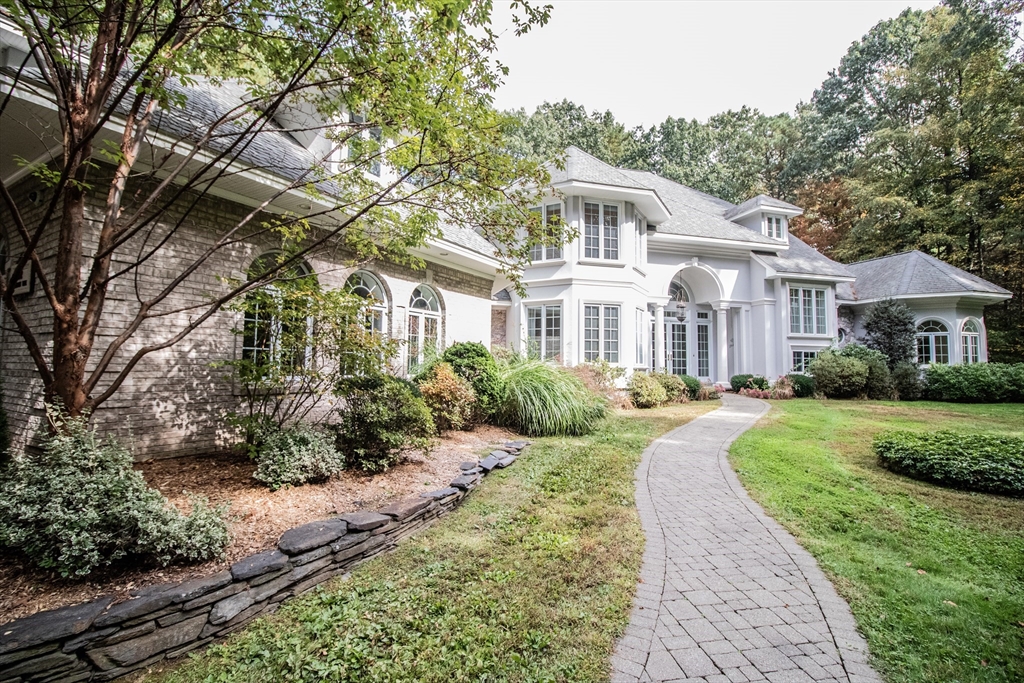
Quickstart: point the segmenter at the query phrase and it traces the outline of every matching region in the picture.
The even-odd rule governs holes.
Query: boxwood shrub
[[[441,360],[451,365],[455,373],[470,383],[476,398],[476,404],[482,421],[493,417],[500,408],[505,394],[502,377],[494,357],[484,345],[474,342],[462,342],[451,345],[443,354]]]
[[[738,374],[730,377],[730,384],[733,391],[738,393],[742,389],[747,387],[747,382],[754,376],[751,374]]]
[[[975,434],[946,431],[920,433],[904,431],[888,431],[875,436],[873,447],[881,465],[892,471],[917,479],[928,481],[952,488],[980,491],[1020,497],[1024,497],[1024,437]]]
[[[814,378],[808,375],[797,373],[786,375],[792,384],[796,398],[806,398],[813,397],[815,393],[815,382]]]
[[[703,387],[699,379],[695,377],[687,375],[680,375],[680,379],[686,384],[690,400],[706,400],[707,396],[707,392],[702,392]]]
[[[1024,363],[1011,364],[989,363],[976,363],[955,365],[933,365],[928,368],[925,375],[926,397],[932,400],[965,403],[981,403],[1024,402]]]

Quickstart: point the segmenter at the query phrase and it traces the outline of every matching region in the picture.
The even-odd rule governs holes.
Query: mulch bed
[[[231,540],[223,560],[188,566],[140,567],[136,561],[94,572],[87,579],[67,580],[12,557],[0,557],[0,623],[62,606],[84,602],[103,595],[117,595],[119,600],[127,598],[129,591],[152,584],[181,581],[215,573],[246,556],[275,547],[279,536],[289,528],[337,514],[363,509],[377,509],[391,501],[442,487],[458,474],[460,462],[476,459],[490,446],[514,438],[510,432],[490,426],[479,426],[472,432],[450,432],[425,456],[419,452],[407,453],[404,461],[384,474],[368,476],[347,472],[329,482],[271,491],[252,478],[255,466],[246,456],[233,454],[195,456],[139,463],[136,467],[150,483],[179,507],[188,508],[186,492],[206,495],[213,504],[228,502]]]

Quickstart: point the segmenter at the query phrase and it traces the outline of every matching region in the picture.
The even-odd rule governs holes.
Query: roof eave
[[[657,223],[670,219],[672,215],[668,208],[656,191],[650,188],[615,185],[570,179],[550,184],[551,188],[567,194],[571,191],[586,192],[601,192],[622,195],[622,198],[634,203],[649,221]]]

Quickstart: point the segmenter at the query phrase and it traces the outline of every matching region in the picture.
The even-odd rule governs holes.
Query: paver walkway
[[[880,683],[881,679],[867,663],[867,646],[857,631],[850,610],[805,550],[749,497],[725,458],[731,442],[768,411],[766,402],[727,394],[721,407],[659,438],[646,450],[637,472],[637,503],[647,541],[639,584],[629,625],[612,658],[612,682],[667,681],[806,683],[817,681],[852,683]]]

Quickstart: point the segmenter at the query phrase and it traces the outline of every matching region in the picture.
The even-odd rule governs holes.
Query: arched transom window
[[[366,328],[376,333],[383,333],[385,328],[385,321],[387,313],[387,297],[383,286],[377,277],[368,271],[357,271],[348,278],[346,285],[349,291],[366,300],[366,305],[364,309]]]
[[[968,320],[963,324],[961,337],[963,361],[965,363],[976,363],[980,362],[980,327],[976,321],[972,320]]]
[[[244,312],[242,354],[243,358],[259,366],[279,365],[285,369],[297,370],[306,366],[312,357],[313,321],[310,312],[307,286],[309,278],[315,277],[309,265],[302,261],[283,269],[274,282],[248,293],[244,301]],[[280,253],[270,253],[257,258],[249,269],[249,279],[259,278],[279,263]]]
[[[937,320],[926,320],[917,327],[917,347],[918,363],[922,365],[934,363],[949,364],[949,331],[945,324]]]
[[[423,364],[435,359],[440,349],[441,307],[439,297],[433,289],[426,285],[419,285],[413,292],[410,298],[408,320],[407,340],[408,344],[408,367],[410,373],[415,373]]]

